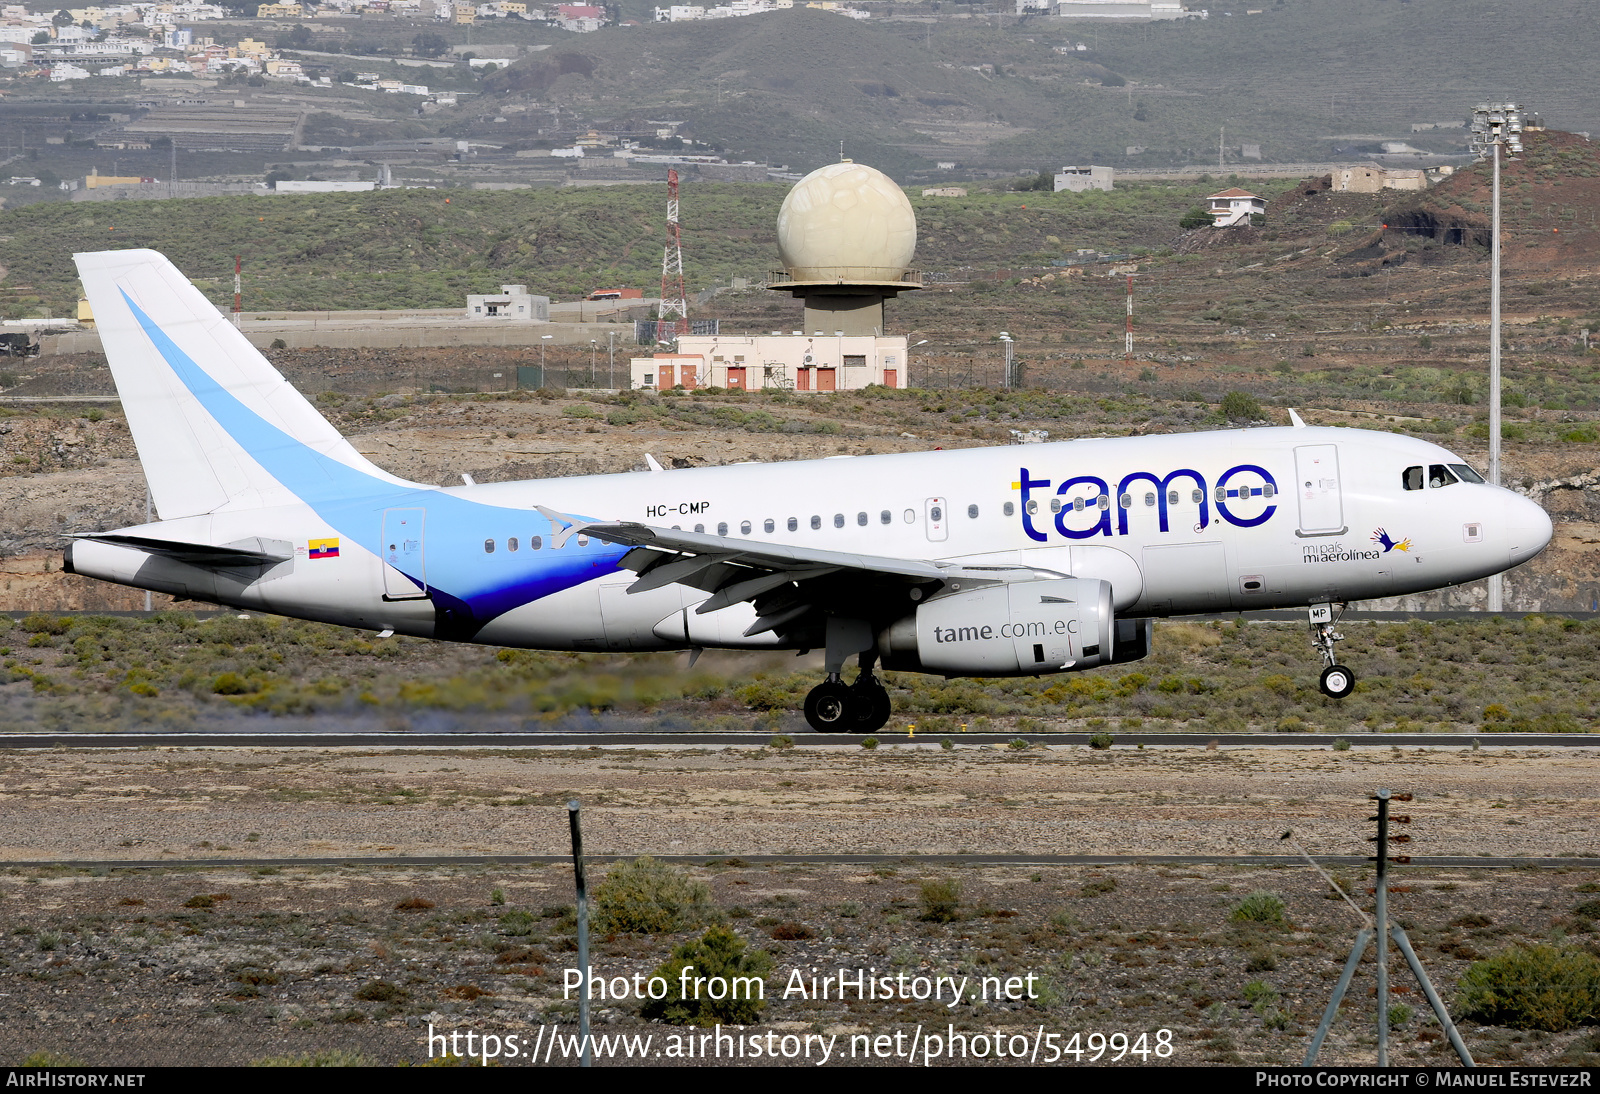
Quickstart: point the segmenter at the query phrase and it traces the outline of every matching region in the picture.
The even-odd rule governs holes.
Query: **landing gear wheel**
[[[1344,666],[1335,664],[1325,669],[1320,678],[1319,685],[1322,692],[1331,698],[1342,699],[1350,695],[1355,687],[1355,677],[1352,671]]]
[[[850,707],[849,714],[853,723],[853,730],[857,732],[874,732],[886,725],[892,715],[892,704],[887,690],[874,678],[868,677],[865,683],[859,679],[850,689]]]
[[[804,715],[809,725],[819,733],[848,732],[856,729],[854,714],[856,707],[852,690],[841,681],[828,679],[809,692],[804,703]]]

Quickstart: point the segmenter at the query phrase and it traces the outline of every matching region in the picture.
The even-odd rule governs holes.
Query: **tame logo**
[[[935,627],[932,631],[935,641],[941,644],[972,641],[991,640],[996,638],[1011,639],[1072,634],[1078,633],[1078,620],[1057,620],[1052,621],[1016,622],[1003,624],[997,627],[992,625],[953,627]]]
[[[1160,533],[1169,533],[1174,508],[1193,505],[1197,513],[1196,530],[1203,530],[1211,523],[1213,506],[1218,517],[1236,527],[1253,527],[1263,524],[1276,513],[1276,504],[1260,504],[1277,495],[1277,482],[1265,468],[1248,463],[1228,468],[1209,488],[1205,477],[1193,469],[1177,469],[1162,477],[1146,471],[1135,471],[1120,478],[1114,495],[1107,480],[1094,475],[1078,475],[1062,481],[1052,490],[1052,479],[1031,477],[1028,468],[1021,468],[1012,488],[1021,492],[1021,520],[1025,532],[1033,541],[1048,542],[1050,526],[1040,527],[1035,521],[1053,516],[1054,532],[1071,540],[1129,535],[1130,512],[1138,508],[1156,508]],[[1115,531],[1112,522],[1112,509],[1117,510]],[[1035,494],[1048,495],[1043,503]]]

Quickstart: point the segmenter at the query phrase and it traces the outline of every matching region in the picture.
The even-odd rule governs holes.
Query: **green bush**
[[[1236,922],[1263,923],[1277,925],[1287,925],[1286,907],[1281,898],[1262,889],[1249,894],[1233,907],[1229,915],[1230,920]]]
[[[1518,1029],[1534,1029],[1557,1032],[1600,1021],[1600,959],[1585,951],[1548,945],[1517,946],[1471,965],[1460,981],[1460,997],[1456,1009],[1461,1018]]]
[[[1255,397],[1244,392],[1230,391],[1224,395],[1220,405],[1221,414],[1230,421],[1253,421],[1262,418],[1262,407]]]
[[[958,917],[961,892],[961,882],[957,879],[937,879],[923,882],[920,887],[920,897],[923,910],[921,919],[925,921],[946,923],[955,921]]]
[[[1109,733],[1095,733],[1089,740],[1089,744],[1092,749],[1099,750],[1108,750],[1113,746],[1114,738]]]
[[[772,970],[773,960],[764,950],[748,950],[740,937],[726,927],[712,926],[701,938],[687,941],[674,948],[671,957],[651,974],[666,981],[668,993],[664,999],[649,1001],[641,1010],[642,1018],[705,1027],[720,1025],[748,1025],[757,1021],[764,1006],[764,991],[758,986]],[[714,988],[726,997],[718,1000],[710,997]],[[695,979],[704,977],[706,984],[696,985]]]
[[[655,934],[672,932],[701,925],[714,915],[709,888],[704,884],[693,880],[683,871],[647,856],[614,866],[593,893],[594,919],[596,930],[604,934],[615,933]]]

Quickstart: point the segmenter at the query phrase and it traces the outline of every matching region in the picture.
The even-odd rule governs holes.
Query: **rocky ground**
[[[0,874],[7,1021],[0,1029],[0,1061],[53,1052],[96,1065],[201,1064],[341,1053],[380,1063],[427,1060],[429,1029],[524,1039],[575,1034],[576,1000],[563,997],[564,970],[575,965],[572,875],[567,867],[178,867],[180,861],[350,855],[563,854],[568,797],[583,800],[586,847],[596,857],[678,853],[713,857],[688,872],[711,889],[711,917],[772,957],[765,1008],[743,1036],[789,1038],[858,1062],[885,1035],[883,1063],[903,1063],[914,1033],[1003,1034],[1013,1057],[1040,1030],[1084,1064],[1117,1033],[1100,1064],[1294,1064],[1302,1054],[1360,921],[1310,869],[1223,866],[954,866],[910,859],[871,866],[751,865],[739,855],[800,851],[1008,854],[1284,854],[1283,830],[1319,856],[1364,855],[1370,789],[1413,790],[1410,852],[1429,855],[1585,855],[1595,842],[1598,777],[1590,750],[1153,750],[851,749],[833,748],[570,751],[171,749],[10,754],[0,775],[1,855],[15,864]],[[1391,906],[1448,1000],[1471,962],[1515,944],[1556,940],[1591,949],[1597,869],[1401,869]],[[1480,1062],[1596,1064],[1600,1046],[1590,1029],[1548,1034],[1463,1021],[1464,1038]],[[899,978],[968,978],[962,1001],[806,998],[796,984],[860,968]],[[649,933],[596,933],[596,974],[648,977],[698,926]],[[1453,1061],[1415,985],[1397,964],[1394,1059],[1401,1064]],[[1359,977],[1321,1059],[1359,1065],[1373,1060],[1371,962]],[[596,1001],[596,1032],[653,1037],[640,1062],[667,1063],[685,1028],[642,1020],[635,999]],[[51,860],[171,859],[164,870],[60,869]],[[1015,981],[1017,999],[975,999],[986,977]],[[1333,872],[1365,904],[1366,872],[1349,865]]]

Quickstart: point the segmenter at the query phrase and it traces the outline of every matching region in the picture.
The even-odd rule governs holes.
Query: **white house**
[[[529,295],[525,285],[502,285],[500,294],[468,295],[467,300],[466,319],[486,319],[495,318],[549,322],[550,297]]]
[[[1266,202],[1263,198],[1238,188],[1232,188],[1209,196],[1207,200],[1214,227],[1223,227],[1249,223],[1251,215],[1259,213],[1264,214]]]

